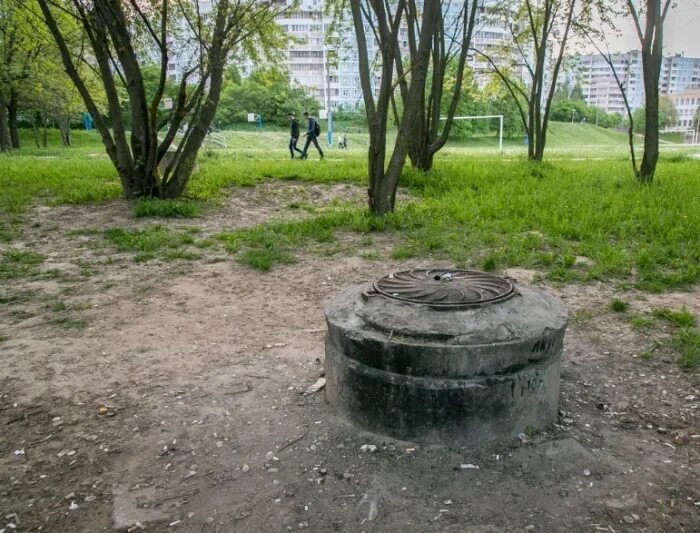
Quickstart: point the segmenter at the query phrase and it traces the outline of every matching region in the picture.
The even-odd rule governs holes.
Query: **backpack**
[[[320,136],[321,132],[320,124],[319,124],[317,120],[314,119],[314,133],[316,137]]]

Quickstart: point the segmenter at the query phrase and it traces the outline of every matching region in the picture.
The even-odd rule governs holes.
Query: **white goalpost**
[[[503,152],[503,135],[504,115],[483,115],[481,116],[458,116],[453,118],[453,120],[471,120],[492,119],[499,118],[499,152]],[[440,120],[446,120],[446,117],[441,117]]]

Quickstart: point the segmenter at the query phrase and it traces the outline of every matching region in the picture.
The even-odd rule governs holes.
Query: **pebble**
[[[624,516],[624,521],[630,524],[632,524],[636,521],[635,520],[632,516],[625,515],[627,516]]]
[[[274,455],[274,453],[270,451],[266,453],[265,459],[268,460],[268,461],[273,459]]]
[[[591,473],[589,469],[585,469],[583,472],[584,476],[590,476],[591,474]]]
[[[250,468],[248,464],[244,464],[242,467],[242,472],[248,472]]]
[[[373,453],[377,451],[377,447],[376,445],[368,444],[364,444],[366,445],[362,445],[360,449],[361,451],[365,452],[370,451],[368,452]]]

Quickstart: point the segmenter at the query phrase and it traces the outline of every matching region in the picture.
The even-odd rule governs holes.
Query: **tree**
[[[359,0],[349,2],[353,24],[358,57],[360,82],[362,89],[369,132],[368,167],[369,181],[368,194],[370,211],[379,216],[394,210],[397,188],[407,155],[414,125],[418,117],[427,81],[432,41],[439,17],[439,2],[425,2],[421,13],[414,0],[397,0],[393,3],[382,0]],[[387,166],[387,130],[390,105],[395,109],[394,92],[397,83],[403,83],[403,77],[411,74],[402,96],[403,110],[397,123],[398,129],[394,147]],[[399,81],[395,77],[395,66],[404,65],[400,43],[401,23],[408,24],[408,19],[415,30],[410,38],[416,40],[412,47],[409,71],[404,71]],[[335,10],[336,20],[342,19],[347,12],[347,2],[339,1],[331,5]],[[377,48],[376,61],[370,51],[366,31],[370,31]],[[374,67],[375,63],[380,66],[379,81]],[[376,94],[374,82],[378,83]]]
[[[672,0],[663,0],[643,0],[644,9],[637,9],[635,0],[625,0],[629,14],[633,21],[642,49],[642,61],[645,97],[645,122],[644,151],[638,175],[639,180],[643,183],[652,183],[659,157],[659,84],[663,55],[663,47],[664,25]],[[642,26],[642,14],[645,18],[644,30]]]
[[[108,154],[119,175],[125,197],[149,196],[173,198],[182,194],[194,168],[198,152],[213,120],[218,106],[227,59],[235,49],[242,47],[251,54],[257,49],[272,50],[280,46],[283,33],[273,20],[287,7],[274,0],[221,0],[212,3],[210,13],[201,13],[199,2],[119,0],[37,0],[43,20],[58,46],[63,64],[92,117]],[[174,54],[173,46],[176,39],[192,57],[183,70],[175,101],[166,118],[159,121],[159,110],[167,84],[169,63]],[[108,110],[101,111],[78,66],[92,63],[101,78]],[[148,94],[144,77],[144,58],[156,56],[159,66],[158,81],[153,95]],[[84,45],[77,55],[70,45],[71,38],[66,19],[78,25]],[[128,120],[121,103],[121,94],[128,100]],[[181,127],[186,127],[174,150],[173,144]],[[161,163],[166,167],[162,173],[158,170]],[[164,160],[171,149],[173,155]]]
[[[675,127],[678,121],[678,112],[672,99],[667,95],[661,95],[659,101],[660,128],[670,128]]]
[[[260,114],[265,122],[280,125],[288,125],[287,112],[293,112],[299,116],[306,110],[313,111],[318,108],[318,102],[301,87],[294,87],[290,85],[289,74],[286,70],[276,66],[267,66],[254,69],[247,78],[242,79],[233,71],[228,71],[221,97],[221,104],[216,117],[217,126],[225,127],[237,123],[247,122],[247,113],[253,113]]]
[[[461,1],[461,11],[456,19],[448,19],[450,3],[437,2],[434,28],[424,28],[428,21],[424,19],[422,28],[432,33],[432,48],[430,58],[430,73],[428,89],[419,92],[418,98],[417,119],[413,124],[409,151],[409,155],[414,168],[427,171],[432,168],[434,155],[444,146],[449,136],[462,94],[467,56],[470,49],[476,17],[478,1]],[[407,26],[409,53],[412,65],[418,54],[419,27],[416,16],[407,16]],[[408,96],[408,83],[403,71],[403,66],[397,61],[396,65],[401,97],[404,104]]]
[[[0,0],[0,150],[6,150],[12,148],[19,148],[18,115],[22,88],[30,77],[34,64],[42,50],[42,42],[26,19],[24,8],[15,1],[5,0]]]
[[[556,91],[558,77],[570,37],[575,13],[579,25],[591,19],[592,9],[598,5],[596,0],[504,0],[495,9],[495,14],[509,30],[511,39],[496,53],[485,50],[477,50],[490,64],[496,74],[503,82],[516,104],[528,138],[528,159],[540,162],[544,156],[551,105]]]

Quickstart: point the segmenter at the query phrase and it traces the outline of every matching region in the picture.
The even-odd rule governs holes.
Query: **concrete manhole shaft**
[[[326,341],[326,398],[339,414],[362,428],[402,439],[460,445],[477,445],[514,438],[527,427],[542,428],[555,421],[558,410],[560,364],[567,315],[559,301],[536,288],[514,284],[509,280],[491,274],[462,270],[425,269],[395,273],[370,284],[353,287],[334,298],[326,308],[328,331]]]

